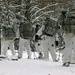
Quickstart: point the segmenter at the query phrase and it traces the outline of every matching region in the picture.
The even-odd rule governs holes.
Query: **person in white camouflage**
[[[9,47],[12,53],[12,55],[15,55],[14,45],[14,41],[15,33],[12,27],[8,26],[9,27],[5,26],[3,27],[2,28],[3,32],[2,45],[2,49],[1,47],[2,51],[2,54],[5,55],[6,55],[8,49]]]
[[[36,34],[37,38],[39,38],[40,36],[43,36],[42,40],[43,40],[43,53],[44,53],[44,59],[49,59],[49,52],[50,52],[53,61],[56,61],[56,53],[55,52],[57,51],[55,50],[55,36],[54,36],[57,29],[56,22],[48,17],[46,18],[46,20],[45,20],[45,25],[42,26],[38,31]],[[53,26],[51,27],[51,26]],[[52,28],[53,27],[53,28]]]
[[[75,43],[75,10],[74,12],[75,7],[73,5],[73,8],[72,6],[70,10],[69,8],[69,12],[68,12],[64,10],[63,9],[62,13],[58,19],[58,23],[61,25],[63,33],[64,33],[65,49],[64,47],[63,54],[63,65],[61,66],[66,66],[67,68],[70,64],[71,63],[75,63],[75,45],[74,47]]]

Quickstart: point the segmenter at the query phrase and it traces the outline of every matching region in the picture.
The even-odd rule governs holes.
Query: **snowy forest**
[[[38,25],[42,26],[45,19],[46,15],[49,16],[50,16],[56,19],[57,21],[57,19],[60,14],[61,10],[66,9],[68,9],[71,5],[72,4],[70,0],[0,0],[0,16],[1,14],[0,19],[0,34],[1,32],[1,28],[4,26],[8,27],[8,26],[12,28],[13,27],[15,27],[15,29],[18,28],[19,24],[24,25],[25,27],[24,32],[25,30],[25,37],[28,38],[34,35],[35,33],[34,28],[36,24],[40,24]]]
[[[0,0],[0,64],[1,68],[0,71],[0,75],[61,75],[75,75],[75,69],[74,71],[75,63],[75,0]],[[11,66],[12,65],[14,66]]]

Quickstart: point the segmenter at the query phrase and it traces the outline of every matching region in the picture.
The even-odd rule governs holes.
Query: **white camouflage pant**
[[[20,38],[19,42],[19,46],[18,57],[22,58],[22,53],[26,47],[27,53],[29,58],[31,58],[31,54],[30,41],[27,39],[28,40]]]
[[[49,51],[54,62],[56,60],[56,56],[55,51],[56,53],[55,46],[55,38],[50,36],[44,35],[43,43],[43,47],[44,57],[45,59],[49,59]]]
[[[74,59],[74,63],[75,62],[74,58],[75,60],[75,36],[74,36],[70,33],[67,34],[65,34],[64,37],[65,45],[65,49],[63,51],[63,63],[68,62],[73,62]]]
[[[4,55],[6,55],[8,48],[9,47],[12,53],[12,55],[15,55],[14,44],[13,40],[5,40],[1,42],[2,49],[1,47],[2,52],[0,52]]]
[[[39,53],[43,51],[43,41],[41,40],[37,41],[39,42],[35,42],[36,51]]]

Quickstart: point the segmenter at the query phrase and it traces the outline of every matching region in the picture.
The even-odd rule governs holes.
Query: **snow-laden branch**
[[[25,6],[23,3],[22,5],[10,6],[8,7],[11,8],[20,7]]]
[[[20,14],[15,14],[22,18],[23,18],[27,20],[28,19],[24,16]]]
[[[31,17],[31,19],[34,15],[35,16],[40,12],[44,10],[49,7],[58,5],[58,3],[54,3],[56,4],[49,5],[41,9],[40,9],[34,13]]]
[[[31,10],[30,13],[36,9],[36,8],[39,9],[37,6],[38,5],[34,6]]]
[[[45,12],[39,16],[32,20],[32,24],[33,23],[39,19],[41,17],[46,14],[54,12],[55,11],[47,11]]]
[[[58,19],[56,18],[54,18],[50,16],[50,20],[51,19],[57,22]]]
[[[9,14],[13,16],[14,17],[15,17],[15,13],[14,12],[9,10]]]

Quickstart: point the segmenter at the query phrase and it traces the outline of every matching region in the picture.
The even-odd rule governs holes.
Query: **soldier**
[[[75,54],[75,49],[74,44],[75,46],[75,40],[74,42],[75,38],[75,15],[74,17],[75,13],[74,10],[71,10],[75,8],[71,8],[71,9],[67,14],[66,11],[62,11],[62,13],[60,17],[58,19],[59,24],[62,26],[62,30],[64,33],[65,49],[64,47],[63,54],[63,66],[69,67],[68,66],[71,64],[69,63],[75,62],[74,58],[75,60],[74,56]],[[72,11],[73,11],[73,12],[72,13]],[[66,17],[66,15],[67,15],[67,16]],[[72,59],[73,59],[73,60],[72,61]]]
[[[53,27],[56,28],[55,24],[56,26],[56,22],[52,20],[48,17],[47,17],[45,21],[45,25],[42,26],[39,30],[36,35],[37,35],[38,38],[39,36],[43,35],[43,47],[44,59],[49,59],[49,51],[54,62],[56,60],[56,56],[55,51],[56,53],[55,48],[55,36],[54,38],[55,29],[53,29],[53,31],[51,26],[55,26]]]
[[[30,42],[30,38],[32,34],[30,33],[32,33],[31,29],[32,29],[30,24],[29,23],[21,22],[19,28],[19,36],[20,34],[19,40],[19,44],[18,57],[19,59],[22,58],[22,54],[25,48],[26,48],[29,60],[31,57],[31,53]],[[29,25],[29,26],[28,27],[28,25]]]
[[[13,40],[15,36],[15,33],[12,27],[8,26],[5,26],[1,29],[3,29],[3,33],[2,44],[2,54],[5,55],[6,55],[8,49],[9,47],[12,53],[12,55],[15,55],[14,46],[14,41]]]

